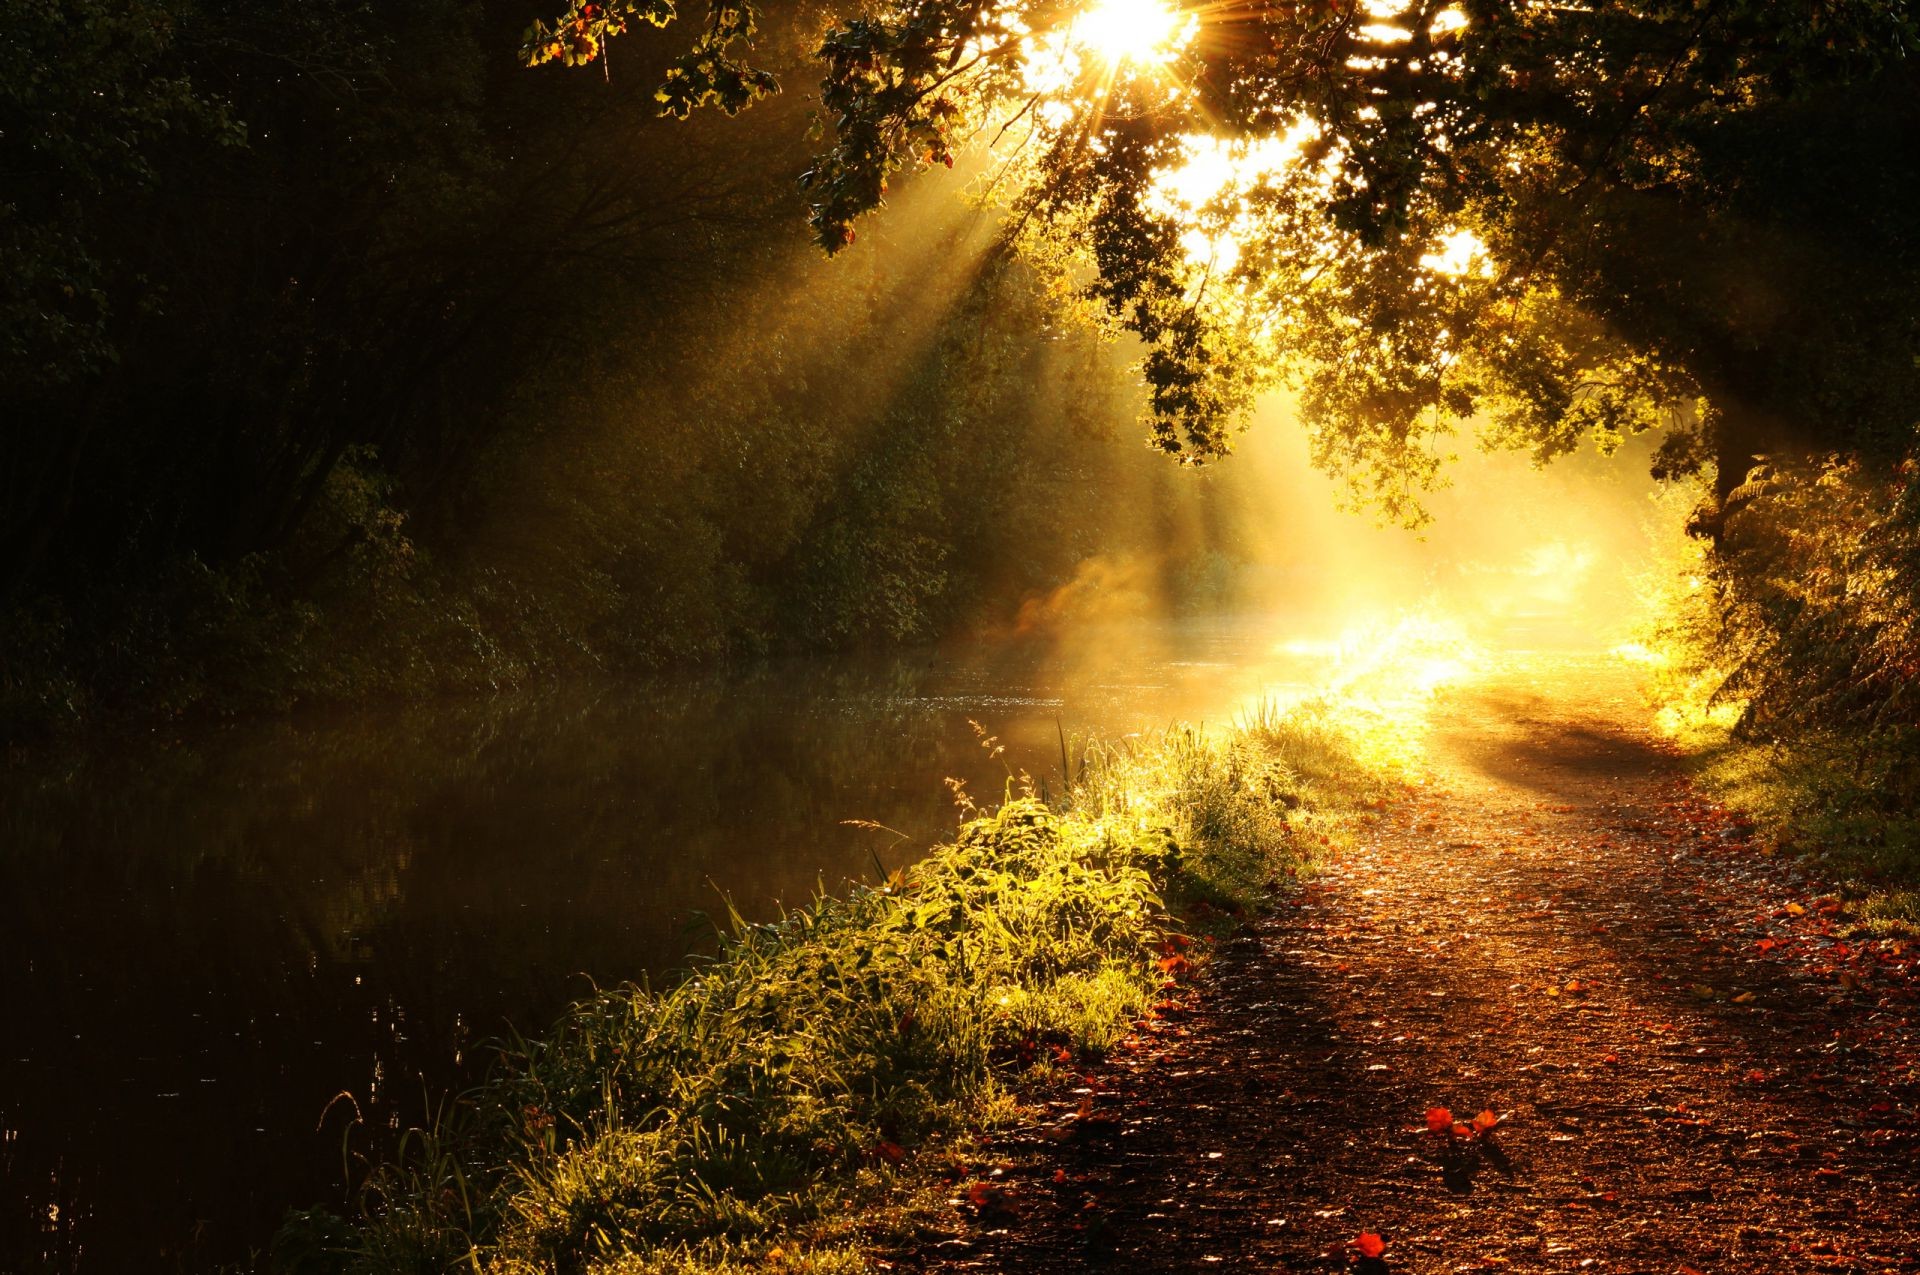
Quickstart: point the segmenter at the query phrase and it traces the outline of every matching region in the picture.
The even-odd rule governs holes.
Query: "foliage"
[[[1911,817],[1920,789],[1920,706],[1915,699],[1915,674],[1920,668],[1920,497],[1913,460],[1877,473],[1857,461],[1831,457],[1817,464],[1780,465],[1762,470],[1734,493],[1717,552],[1697,555],[1684,586],[1671,599],[1654,649],[1665,722],[1702,759],[1711,784],[1767,820],[1780,841],[1830,855],[1865,873],[1910,882],[1920,877],[1920,828]],[[1911,915],[1911,897],[1882,888],[1878,910]]]
[[[513,1044],[496,1079],[462,1100],[461,1115],[437,1132],[421,1134],[367,1180],[364,1216],[342,1246],[334,1221],[311,1213],[292,1220],[278,1248],[312,1263],[289,1270],[419,1271],[467,1261],[485,1270],[728,1271],[766,1263],[775,1248],[795,1269],[856,1269],[847,1209],[895,1203],[948,1139],[1008,1113],[1007,1090],[1027,1067],[1101,1056],[1130,1031],[1184,960],[1165,956],[1189,945],[1168,908],[1198,897],[1239,910],[1255,900],[1278,868],[1298,861],[1368,786],[1323,723],[1272,720],[1261,734],[1221,739],[1180,731],[1153,745],[1083,746],[1070,796],[1051,807],[1011,777],[1006,804],[970,813],[954,842],[876,886],[817,901],[771,925],[735,923],[718,956],[663,992],[628,986],[584,1000],[545,1038]]]
[[[806,175],[816,239],[837,252],[902,173],[947,162],[969,137],[999,143],[1022,238],[1086,287],[1114,325],[1141,339],[1156,440],[1193,460],[1222,454],[1254,391],[1276,375],[1299,376],[1320,464],[1346,473],[1394,514],[1417,521],[1419,491],[1437,478],[1434,439],[1483,407],[1500,414],[1510,442],[1550,457],[1590,434],[1605,444],[1660,423],[1704,440],[1668,452],[1667,469],[1717,461],[1724,492],[1743,478],[1750,455],[1792,437],[1848,446],[1886,441],[1920,336],[1912,264],[1911,54],[1917,29],[1905,0],[1848,0],[1811,13],[1759,2],[1560,5],[1309,3],[1276,7],[1193,7],[1160,51],[1120,56],[1077,34],[1080,9],[1043,0],[900,0],[845,13],[818,45],[831,143]],[[1770,371],[1791,354],[1792,377]]]
[[[0,194],[0,254],[9,264],[0,284],[0,385],[62,387],[98,374],[119,357],[113,328],[164,299],[148,286],[116,295],[111,285],[112,238],[124,213],[147,206],[159,179],[158,152],[182,144],[230,148],[245,136],[226,105],[174,65],[175,22],[165,5],[15,0],[5,10],[10,38],[0,46],[0,170],[8,175]]]
[[[915,222],[830,266],[811,259],[790,184],[767,182],[807,126],[797,103],[772,103],[748,133],[657,120],[649,75],[671,59],[651,50],[614,80],[525,75],[491,57],[487,11],[449,2],[382,14],[358,5],[154,4],[99,12],[21,2],[0,145],[19,148],[0,232],[67,245],[49,256],[22,239],[5,288],[84,257],[91,283],[69,314],[38,283],[0,336],[19,343],[0,384],[0,733],[15,737],[119,714],[172,716],[510,685],[538,677],[788,649],[926,639],[1053,586],[1087,556],[1142,547],[1128,499],[1177,508],[1187,499],[1109,433],[1132,410],[1123,369],[1091,337],[1062,330],[1057,305],[948,198],[901,210]],[[793,14],[774,14],[757,34],[762,54],[805,56]],[[73,122],[118,102],[111,131]]]

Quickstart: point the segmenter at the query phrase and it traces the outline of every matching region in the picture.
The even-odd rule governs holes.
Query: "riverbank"
[[[964,778],[983,799],[1004,792],[1007,766],[1030,771],[1051,798],[1060,795],[1060,737],[1153,735],[1171,721],[1230,721],[1242,705],[1323,683],[1331,659],[1279,616],[1101,626],[1076,644],[976,645],[898,657],[775,660],[745,673],[555,686],[533,694],[253,720],[38,752],[0,767],[0,997],[25,1048],[0,1055],[0,1122],[16,1135],[0,1165],[0,1269],[31,1268],[49,1246],[53,1271],[218,1270],[265,1249],[289,1205],[342,1200],[343,1149],[356,1165],[487,1073],[494,1037],[543,1029],[592,988],[666,976],[712,946],[724,895],[757,923],[827,887],[874,879],[876,852],[890,871],[953,836],[959,820],[942,777]],[[1008,750],[996,760],[979,748],[969,718],[989,726]],[[165,1160],[171,1172],[158,1183],[139,1167]],[[908,835],[846,825],[859,818]]]
[[[794,1270],[861,1269],[867,1252],[899,1246],[943,1200],[985,1131],[1021,1120],[1021,1096],[1133,1047],[1179,985],[1208,961],[1211,937],[1282,892],[1376,800],[1382,778],[1410,745],[1407,730],[1451,665],[1451,635],[1403,625],[1344,662],[1335,696],[1251,714],[1234,730],[1177,729],[1118,745],[1063,746],[1064,795],[1012,774],[990,804],[972,806],[957,838],[882,884],[823,899],[768,926],[738,923],[719,955],[664,991],[629,986],[582,1001],[548,1035],[509,1048],[493,1078],[369,1175],[352,1220],[317,1211],[293,1218],[275,1248],[282,1269],[384,1272],[477,1263],[489,1270],[725,1271],[772,1262]]]

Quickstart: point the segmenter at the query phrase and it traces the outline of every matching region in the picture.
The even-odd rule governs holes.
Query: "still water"
[[[1283,621],[1240,617],[1105,626],[1059,641],[1013,640],[898,656],[781,662],[728,673],[160,734],[17,760],[0,772],[0,1271],[166,1271],[249,1265],[289,1206],[343,1200],[343,1149],[419,1119],[427,1103],[474,1078],[508,1025],[537,1031],[592,985],[665,974],[708,941],[724,896],[753,917],[908,859],[954,826],[949,776],[996,800],[1012,767],[1057,776],[1063,732],[1112,736],[1230,715],[1244,702],[1302,686],[1315,670],[1282,650]],[[1009,749],[997,762],[982,752],[970,721],[998,735]],[[848,826],[853,818],[884,824],[902,836]]]

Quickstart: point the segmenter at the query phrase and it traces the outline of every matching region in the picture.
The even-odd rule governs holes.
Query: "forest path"
[[[1515,657],[1436,708],[1427,782],[1412,786],[1300,891],[1218,949],[1208,975],[1041,1126],[999,1139],[986,1175],[961,1188],[962,1233],[903,1264],[946,1270],[1597,1271],[1658,1273],[1920,1271],[1920,1135],[1914,945],[1858,938],[1807,868],[1753,849],[1747,824],[1692,794],[1669,751],[1650,733],[1629,676],[1605,660]],[[1502,1121],[1490,1138],[1469,1141],[1428,1131],[1427,1110],[1443,1105],[1464,1122],[1488,1108]],[[1384,1259],[1363,1260],[1351,1242],[1364,1231],[1385,1237]]]

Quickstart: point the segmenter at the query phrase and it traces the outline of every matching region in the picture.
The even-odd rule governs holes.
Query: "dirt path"
[[[1054,1272],[1081,1269],[1703,1272],[1920,1271],[1920,1071],[1913,945],[1860,940],[1803,868],[1753,849],[1743,822],[1698,800],[1642,720],[1628,680],[1599,661],[1521,662],[1456,695],[1438,714],[1430,780],[1390,807],[1326,873],[1221,949],[1200,988],[1161,1016],[1135,1051],[1061,1103],[1055,1124],[1002,1140],[986,1176],[960,1186],[964,1232],[922,1256],[930,1269]],[[1430,1133],[1426,1112],[1440,1105],[1464,1121],[1489,1108],[1502,1120],[1488,1140]],[[1351,1243],[1363,1231],[1384,1236],[1384,1260],[1364,1261]]]

